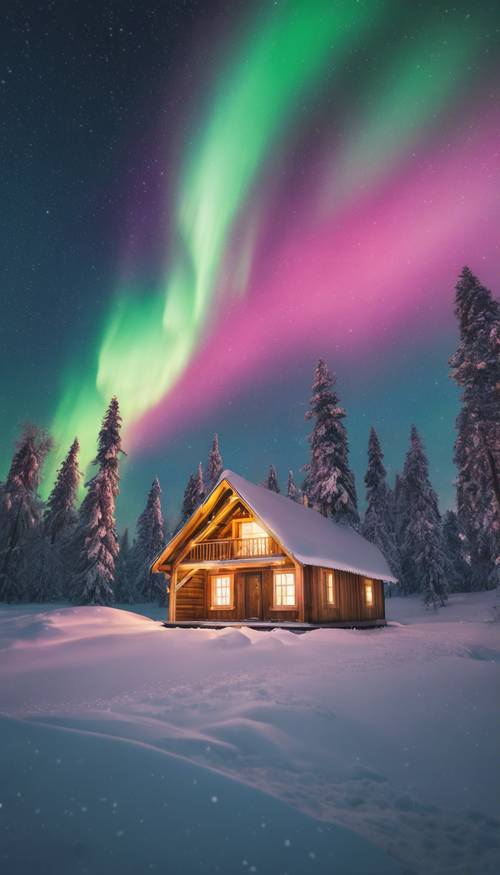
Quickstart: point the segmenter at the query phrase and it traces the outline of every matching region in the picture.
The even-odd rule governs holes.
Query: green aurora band
[[[59,460],[77,434],[82,447],[82,467],[92,460],[99,421],[111,395],[117,394],[126,426],[130,426],[169,392],[190,362],[214,314],[219,281],[229,253],[236,268],[231,279],[232,293],[245,291],[245,279],[252,262],[254,225],[234,256],[234,228],[256,186],[265,163],[273,156],[296,117],[304,117],[304,97],[321,88],[332,71],[341,79],[351,51],[363,36],[372,36],[386,19],[391,7],[384,2],[332,2],[328,0],[296,0],[257,17],[235,55],[228,61],[216,82],[206,117],[191,140],[193,145],[186,155],[173,212],[176,248],[173,260],[157,293],[145,296],[140,289],[118,289],[104,326],[97,339],[94,361],[66,371],[61,398],[51,428],[57,444],[45,481],[48,492]],[[477,30],[471,23],[463,23],[458,31],[443,30],[441,24],[424,32],[411,48],[396,46],[380,74],[369,81],[362,75],[359,84],[360,93],[351,96],[357,110],[330,162],[331,172],[318,198],[323,210],[338,210],[351,196],[368,189],[404,158],[432,124],[439,123],[439,113],[458,90],[473,54]]]
[[[179,252],[159,292],[147,297],[120,291],[114,300],[105,328],[98,340],[98,356],[92,376],[75,371],[66,374],[63,391],[51,428],[57,448],[44,481],[48,491],[58,462],[76,434],[80,438],[82,467],[92,460],[99,420],[111,395],[117,394],[125,422],[129,426],[161,399],[175,383],[191,359],[213,307],[217,280],[230,240],[231,233],[271,146],[275,146],[309,90],[320,83],[328,64],[341,62],[350,48],[379,16],[384,4],[370,0],[353,5],[350,0],[334,3],[329,0],[297,0],[287,6],[277,6],[256,21],[238,56],[229,63],[218,81],[208,117],[195,137],[183,171],[175,213]]]

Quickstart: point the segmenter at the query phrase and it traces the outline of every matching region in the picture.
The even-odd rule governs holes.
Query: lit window
[[[243,539],[252,538],[267,537],[267,533],[257,522],[253,521],[244,521],[240,523],[240,538],[245,538]]]
[[[295,585],[295,576],[294,572],[275,572],[274,577],[274,606],[281,607],[295,606],[296,602]]]
[[[217,576],[212,578],[212,600],[213,606],[220,607],[232,607],[231,590],[231,576]]]
[[[367,607],[372,607],[374,602],[373,582],[365,582],[365,603]]]
[[[238,522],[239,542],[236,546],[238,556],[247,557],[267,555],[269,548],[269,543],[268,533],[256,522],[252,520],[247,520]]]
[[[329,605],[335,605],[335,597],[334,578],[333,571],[326,571],[325,574],[326,596],[326,600]]]

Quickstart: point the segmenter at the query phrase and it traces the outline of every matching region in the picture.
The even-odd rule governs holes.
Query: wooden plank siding
[[[305,620],[314,623],[330,623],[352,621],[380,620],[385,619],[385,609],[383,587],[383,581],[367,578],[350,572],[311,566],[306,566],[305,573],[306,591],[310,609],[306,613]],[[325,575],[326,571],[333,571],[334,579],[335,605],[330,605],[327,601]],[[368,580],[373,585],[373,606],[369,607],[365,601],[365,584]]]
[[[335,605],[328,605],[324,572],[331,570],[313,566],[287,565],[277,567],[267,566],[253,566],[228,572],[224,567],[196,570],[177,592],[171,606],[170,621],[211,620],[219,622],[246,620],[247,602],[245,592],[245,574],[262,574],[262,620],[276,623],[295,621],[319,624],[379,620],[385,619],[384,591],[382,581],[363,577],[349,572],[333,570],[334,579]],[[295,572],[297,600],[296,607],[275,609],[273,605],[273,574],[274,570]],[[210,577],[216,574],[231,574],[234,582],[234,606],[230,609],[211,609],[210,604]],[[371,607],[366,604],[365,586],[368,581],[373,587],[373,603]],[[178,569],[174,577],[181,580],[184,574]]]
[[[177,592],[176,597],[175,620],[194,620],[205,619],[207,614],[206,595],[206,588],[205,584],[206,572],[201,570],[195,572]]]

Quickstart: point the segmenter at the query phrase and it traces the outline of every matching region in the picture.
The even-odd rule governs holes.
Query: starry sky
[[[391,479],[403,463],[411,423],[417,423],[428,449],[431,473],[443,509],[453,504],[452,447],[459,392],[448,377],[447,359],[458,342],[453,309],[454,282],[465,262],[498,294],[500,281],[500,8],[497,2],[402,2],[398,0],[321,0],[140,2],[133,0],[6,2],[0,13],[1,172],[0,477],[5,475],[20,422],[31,420],[50,428],[56,442],[42,490],[47,495],[56,467],[76,434],[80,438],[84,464],[92,459],[101,415],[112,394],[117,394],[123,411],[125,459],[118,509],[119,525],[134,524],[153,476],[160,476],[169,523],[173,524],[188,475],[207,454],[213,432],[218,430],[225,464],[258,483],[274,462],[284,488],[289,467],[299,480],[308,455],[306,412],[315,361],[322,355],[337,374],[339,395],[347,410],[352,463],[361,500],[369,425],[378,429]]]

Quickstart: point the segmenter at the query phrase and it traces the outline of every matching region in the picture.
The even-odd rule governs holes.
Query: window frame
[[[296,570],[292,567],[287,569],[273,569],[272,588],[272,597],[273,603],[270,610],[277,611],[295,611],[298,609],[297,600],[297,585]],[[278,604],[276,601],[276,577],[279,575],[285,575],[285,574],[293,576],[294,594],[294,604]]]
[[[215,573],[209,574],[209,589],[210,599],[209,610],[218,611],[234,610],[235,606],[234,595],[234,573],[230,572],[226,572],[222,573]],[[219,604],[215,603],[215,581],[219,578],[229,578],[230,596],[230,604]]]
[[[337,608],[338,606],[337,590],[335,576],[333,569],[323,569],[323,588],[325,604],[329,608]],[[331,576],[333,600],[329,600],[329,577]]]

